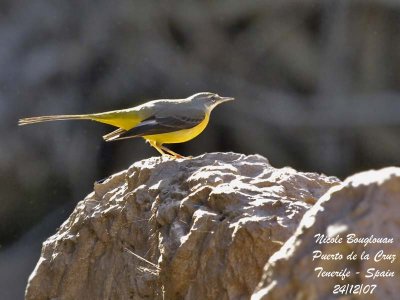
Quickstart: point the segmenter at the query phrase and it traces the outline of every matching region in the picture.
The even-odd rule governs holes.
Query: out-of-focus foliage
[[[95,1],[3,0],[0,4],[0,126],[2,141],[0,145],[0,182],[1,194],[0,219],[0,239],[3,245],[14,240],[49,212],[70,201],[60,219],[64,218],[72,206],[92,189],[92,182],[128,166],[137,160],[158,154],[139,139],[107,144],[102,141],[101,135],[111,131],[112,127],[86,122],[50,123],[20,128],[16,126],[18,118],[46,114],[88,113],[128,107],[152,99],[185,97],[198,91],[210,91],[236,97],[237,101],[217,108],[205,133],[191,142],[172,147],[183,154],[194,155],[207,151],[231,151],[263,154],[276,166],[289,165],[300,169],[344,176],[359,170],[399,164],[400,142],[399,136],[400,110],[400,2],[392,0],[379,1],[315,0],[291,1],[130,1]]]

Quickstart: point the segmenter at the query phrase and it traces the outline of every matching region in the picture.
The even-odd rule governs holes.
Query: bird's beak
[[[220,103],[228,101],[231,101],[235,99],[236,98],[230,97],[220,97],[219,101]]]

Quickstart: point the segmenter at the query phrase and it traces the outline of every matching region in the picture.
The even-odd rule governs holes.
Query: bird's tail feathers
[[[52,116],[46,116],[32,117],[19,119],[18,124],[19,126],[33,124],[38,123],[51,121],[66,120],[90,119],[92,119],[90,115],[54,115]]]

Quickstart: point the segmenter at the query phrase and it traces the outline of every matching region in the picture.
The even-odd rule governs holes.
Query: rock
[[[233,153],[210,153],[194,158],[177,160],[161,157],[146,159],[133,164],[129,169],[112,176],[103,183],[95,185],[94,191],[78,204],[75,210],[54,235],[44,242],[40,260],[30,277],[26,291],[26,299],[163,299],[236,299],[249,298],[261,278],[263,268],[270,256],[279,249],[294,232],[305,212],[331,187],[340,183],[337,178],[311,173],[298,172],[290,168],[275,169],[260,155],[247,156]]]
[[[342,294],[333,294],[334,285],[363,285],[361,289],[372,290],[372,286],[364,288],[369,285],[377,285],[372,294],[368,293],[359,295],[357,299],[398,299],[400,268],[399,256],[400,208],[400,168],[391,167],[376,171],[368,171],[351,176],[341,184],[330,189],[304,216],[294,235],[287,241],[283,247],[270,258],[264,269],[263,277],[251,299],[337,299]],[[340,277],[317,277],[321,269],[313,270],[321,267],[325,271],[340,271],[346,269],[351,272],[349,277],[342,280]],[[321,251],[320,254],[343,254],[343,259],[313,259],[314,251]],[[354,235],[358,238],[381,238],[386,239],[386,243],[366,243],[355,243]],[[395,272],[393,276],[372,278],[367,271],[376,270]],[[390,260],[379,260],[379,253],[382,249],[385,255],[397,255]],[[331,242],[317,242],[317,238],[322,236],[331,238]],[[348,260],[347,255],[353,253],[357,254],[357,260]],[[360,256],[364,250],[371,258],[362,260]],[[394,238],[392,243],[387,243],[390,238]]]

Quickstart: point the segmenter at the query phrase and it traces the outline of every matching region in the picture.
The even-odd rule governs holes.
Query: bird
[[[234,97],[222,97],[217,94],[209,92],[201,92],[183,99],[165,99],[153,100],[137,106],[130,108],[99,113],[88,114],[58,115],[31,117],[19,119],[18,124],[19,126],[51,121],[66,120],[91,120],[111,125],[119,128],[103,136],[103,139],[108,142],[139,137],[143,138],[163,156],[169,156],[175,158],[183,158],[185,157],[167,148],[164,144],[184,143],[194,138],[204,131],[208,124],[212,110],[221,103],[234,100]]]

